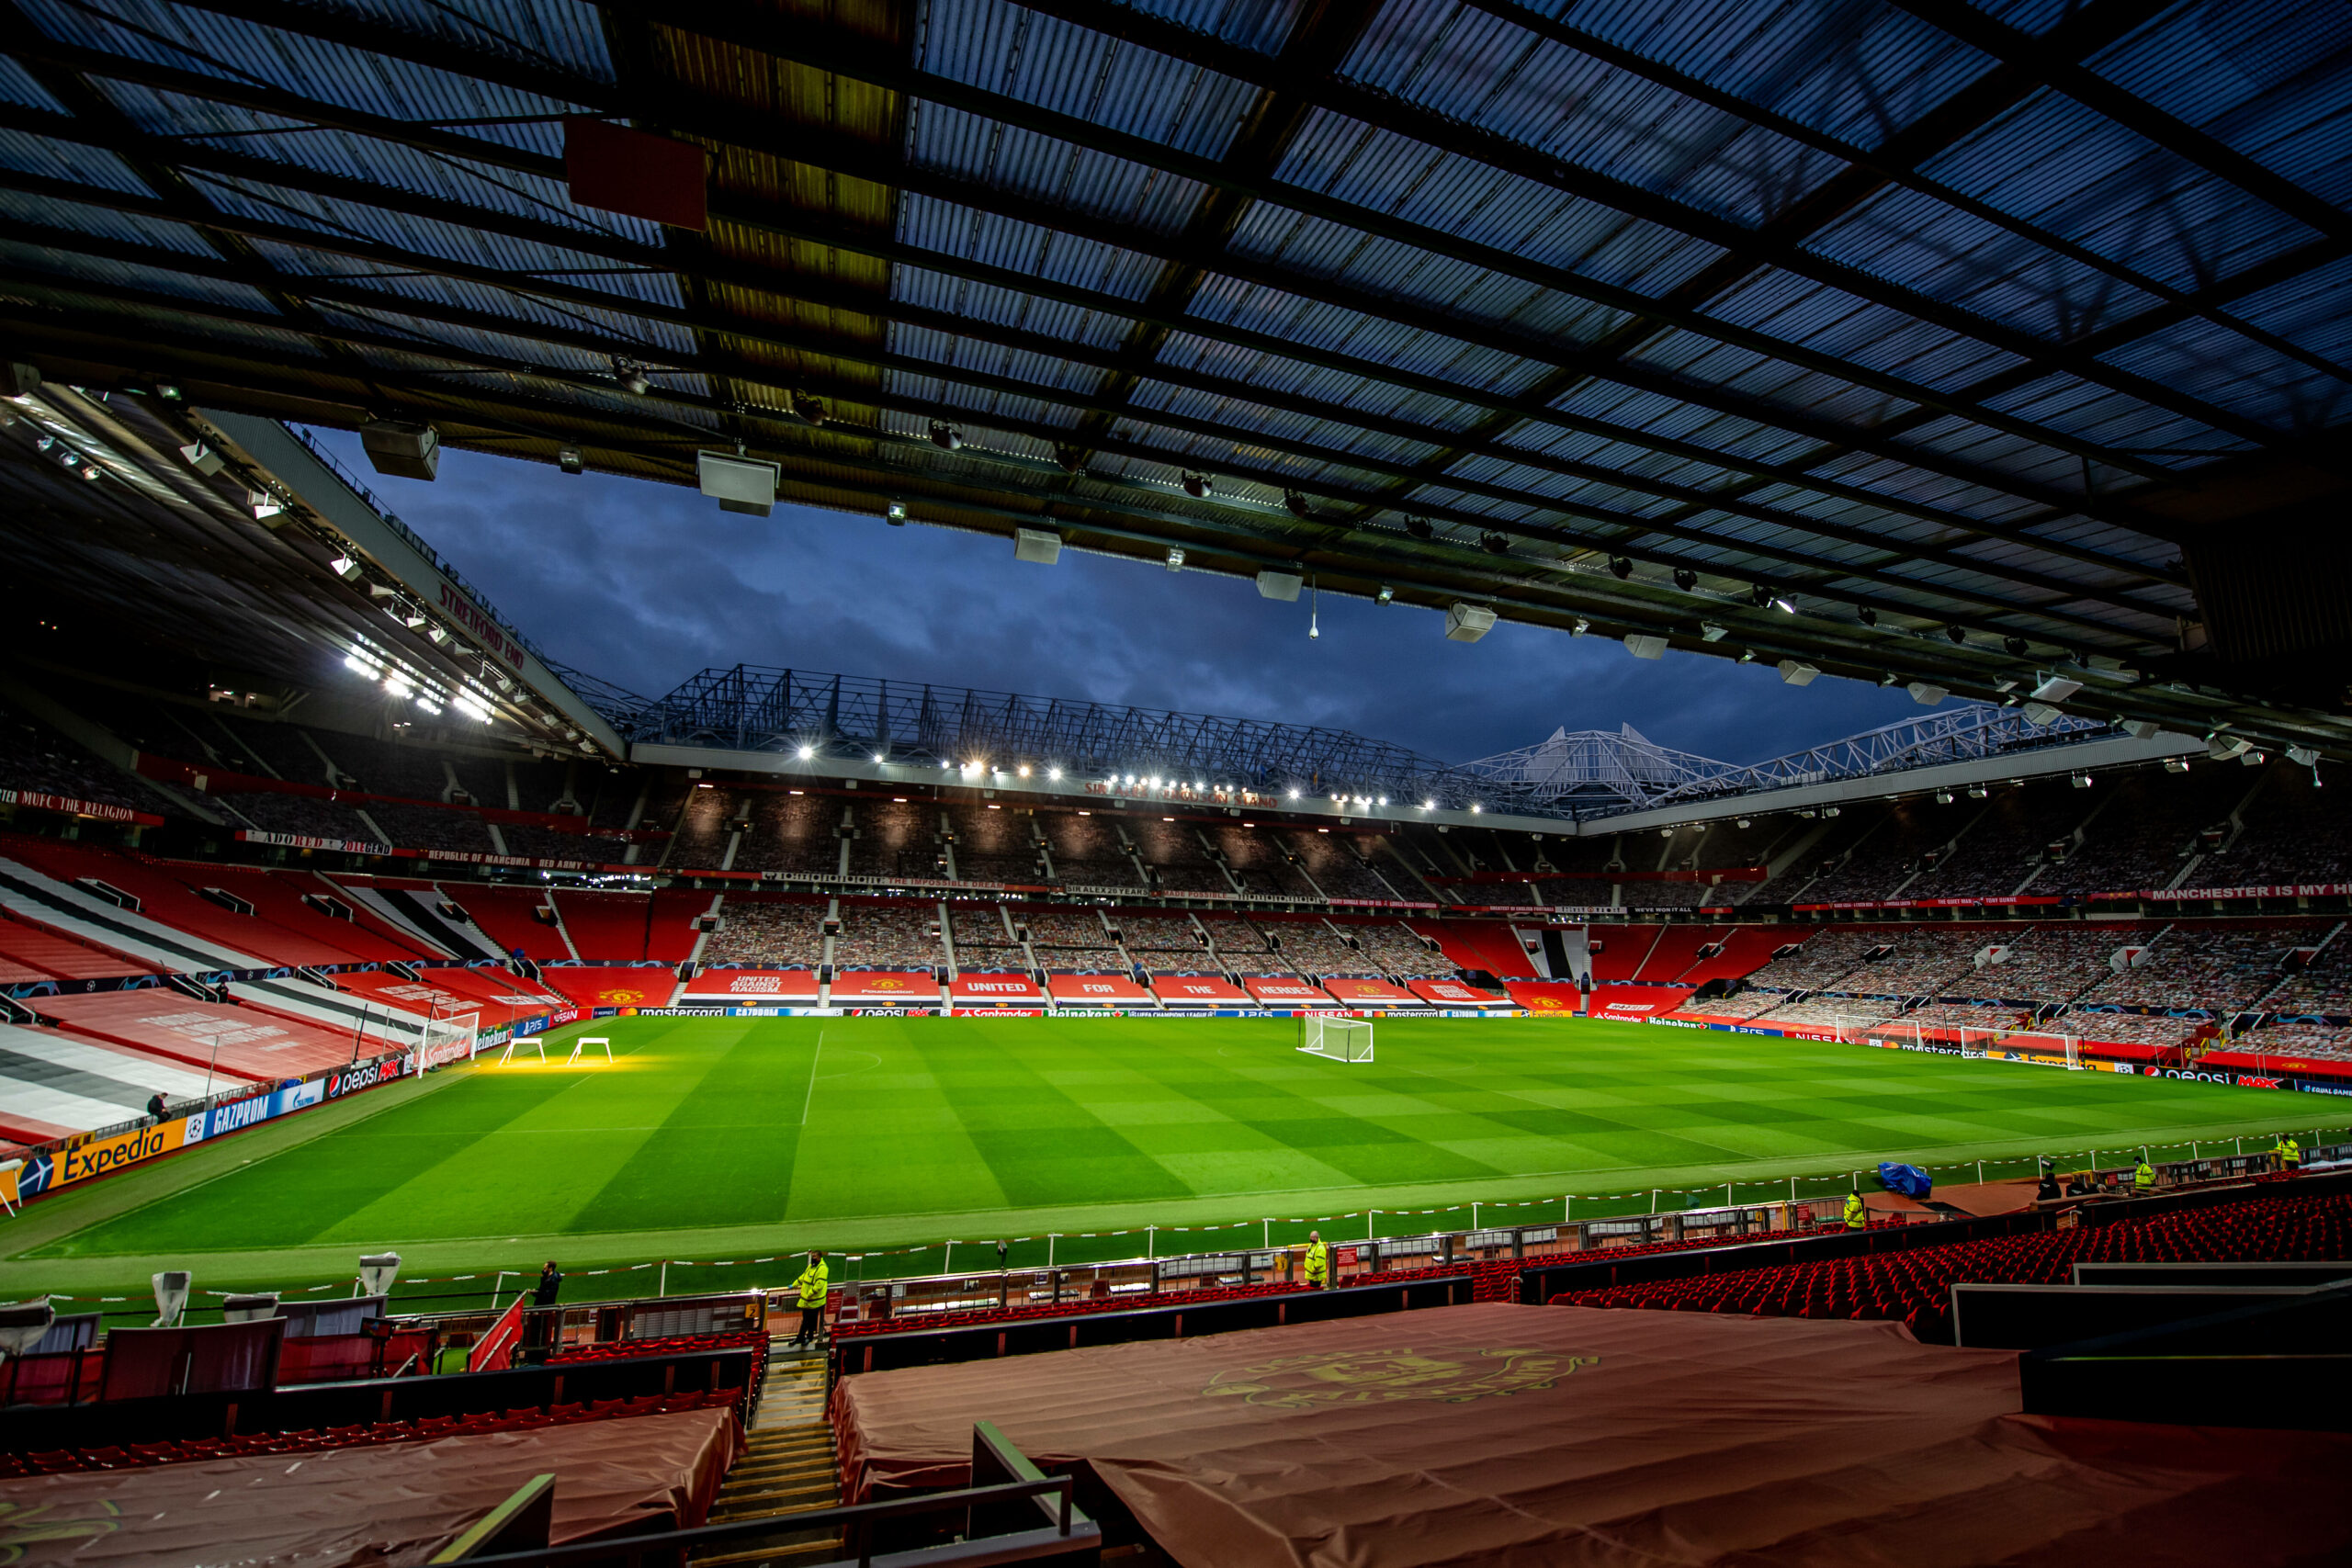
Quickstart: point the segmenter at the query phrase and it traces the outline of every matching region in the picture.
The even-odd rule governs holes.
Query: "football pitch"
[[[1382,1020],[1375,1062],[1349,1064],[1298,1053],[1291,1020],[1023,1019],[628,1019],[553,1032],[547,1062],[462,1066],[272,1123],[40,1201],[0,1225],[0,1296],[100,1291],[141,1299],[152,1269],[190,1266],[203,1286],[310,1286],[350,1277],[357,1253],[394,1247],[413,1276],[681,1259],[729,1262],[737,1273],[677,1266],[671,1291],[750,1284],[741,1261],[811,1247],[873,1254],[865,1274],[939,1272],[951,1237],[967,1267],[991,1267],[1001,1236],[1016,1267],[1043,1264],[1050,1231],[1064,1262],[1302,1239],[1310,1223],[1339,1237],[1466,1227],[1474,1201],[1489,1225],[1601,1215],[1782,1195],[1837,1191],[1885,1158],[1940,1167],[2050,1155],[2115,1161],[2136,1145],[2262,1137],[2320,1109],[2308,1097],[1807,1042],[1579,1020]],[[562,1066],[572,1034],[609,1034],[616,1060]],[[600,1293],[650,1293],[641,1272]]]

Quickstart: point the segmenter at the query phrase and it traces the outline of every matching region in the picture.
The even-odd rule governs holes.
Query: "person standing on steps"
[[[800,1322],[791,1342],[796,1346],[807,1346],[821,1338],[822,1323],[829,1290],[829,1272],[820,1252],[813,1250],[808,1254],[808,1266],[795,1282]]]
[[[1310,1231],[1310,1244],[1306,1254],[1304,1270],[1306,1284],[1311,1289],[1318,1290],[1328,1288],[1329,1281],[1329,1247],[1320,1238],[1318,1231]]]

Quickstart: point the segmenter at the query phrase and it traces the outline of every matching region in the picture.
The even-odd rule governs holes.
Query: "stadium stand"
[[[1189,821],[1175,818],[1155,819],[1138,817],[1125,823],[1157,888],[1170,892],[1227,892],[1234,890],[1225,872],[1208,857],[1198,829]]]
[[[2193,1009],[2221,1013],[2246,1007],[2278,984],[2295,948],[2314,946],[2326,935],[2327,926],[2306,922],[2236,926],[2212,921],[2185,921],[2169,924],[2146,945],[2145,961],[2124,968],[2080,995],[2078,1004],[2111,1004],[2163,1010]]]
[[[1072,813],[1047,813],[1035,819],[1045,832],[1056,880],[1066,885],[1137,889],[1144,886],[1135,862],[1122,852],[1114,818],[1102,814]]]
[[[2352,1253],[2352,1197],[2280,1193],[2211,1207],[2053,1230],[1836,1259],[1722,1272],[1554,1295],[1550,1304],[1742,1314],[1749,1315],[1890,1319],[1949,1337],[1947,1320],[1951,1287],[1956,1282],[2067,1283],[2077,1262],[2277,1261],[2344,1258]]]
[[[36,983],[51,979],[86,979],[162,972],[155,964],[71,935],[17,909],[0,909],[0,959],[6,959],[14,974],[8,983]]]
[[[1124,947],[1139,958],[1146,954],[1175,955],[1179,958],[1204,958],[1208,950],[1203,932],[1190,917],[1120,909],[1110,918],[1121,932]],[[1146,959],[1156,964],[1161,960]]]
[[[823,962],[828,901],[820,897],[781,895],[729,895],[721,905],[718,928],[711,933],[703,952],[703,963],[768,968],[816,968]]]
[[[279,1014],[198,1000],[175,989],[158,988],[43,998],[30,1004],[37,1014],[78,1034],[220,1077],[267,1083],[345,1064],[354,1055],[351,1037]]]
[[[848,866],[852,875],[941,879],[947,875],[946,858],[942,852],[944,819],[935,807],[892,800],[841,802],[826,796],[819,808],[850,826]]]
[[[1456,966],[1402,923],[1390,920],[1372,920],[1344,925],[1343,929],[1356,940],[1362,952],[1385,974],[1402,980],[1443,978],[1454,975]]]
[[[845,897],[839,901],[842,930],[834,943],[833,961],[836,969],[878,969],[897,971],[930,971],[943,965],[945,956],[936,937],[936,906]]]
[[[384,829],[394,846],[475,854],[504,852],[483,820],[470,812],[419,804],[379,800],[369,803],[364,809],[367,818]]]
[[[139,779],[109,764],[49,726],[0,699],[0,787],[34,792],[162,816],[185,816],[179,805]]]
[[[569,942],[555,914],[556,908],[546,889],[450,883],[440,890],[459,904],[473,920],[503,951],[519,951],[526,957],[541,964],[580,958]]]
[[[1960,990],[1948,993],[2042,1002],[2068,1000],[2113,976],[2111,963],[2117,951],[2133,941],[2132,931],[2042,923],[1999,934],[1995,940],[2007,947],[2007,956],[1962,978]]]
[[[1379,976],[1382,967],[1367,954],[1350,945],[1341,934],[1318,918],[1280,920],[1261,917],[1258,924],[1280,942],[1281,955],[1287,965],[1301,975],[1317,978],[1325,976]]]
[[[0,1025],[0,1136],[24,1145],[113,1125],[144,1115],[150,1097],[161,1091],[172,1103],[199,1098],[209,1091],[204,1074],[187,1066],[58,1029]]]
[[[957,881],[1037,886],[1045,881],[1037,848],[1032,838],[1035,818],[1030,811],[996,807],[986,802],[977,810],[942,813],[944,818],[954,823],[953,859]]]
[[[339,804],[321,797],[277,793],[230,790],[208,796],[238,823],[261,832],[292,835],[333,841],[392,846],[391,834],[369,820],[364,808]]]
[[[1244,893],[1283,897],[1311,897],[1312,889],[1289,861],[1283,840],[1269,829],[1247,825],[1220,824],[1208,830],[1211,842],[1223,858],[1222,863]]]

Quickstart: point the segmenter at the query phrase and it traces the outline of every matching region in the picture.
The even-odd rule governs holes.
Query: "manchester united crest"
[[[1597,1364],[1599,1358],[1569,1356],[1548,1350],[1494,1348],[1440,1356],[1401,1349],[1287,1357],[1217,1373],[1203,1391],[1204,1396],[1238,1398],[1251,1404],[1295,1410],[1321,1406],[1410,1401],[1454,1404],[1548,1389],[1579,1367]]]

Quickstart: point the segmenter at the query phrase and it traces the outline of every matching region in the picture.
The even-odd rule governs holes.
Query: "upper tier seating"
[[[1364,954],[1383,971],[1400,979],[1443,978],[1453,975],[1456,967],[1440,952],[1432,952],[1423,940],[1398,921],[1371,921],[1360,924],[1351,923],[1343,927],[1356,940]]]
[[[2081,994],[2083,1003],[2110,1003],[2161,1008],[2202,1009],[2222,1012],[2249,1005],[2278,982],[2293,947],[2316,943],[2328,929],[2324,925],[2232,927],[2212,923],[2176,922],[2150,943],[2145,963],[2123,969]]]
[[[836,939],[833,959],[836,968],[869,968],[897,970],[933,970],[945,960],[934,931],[936,921],[935,905],[841,899],[842,934]]]
[[[0,786],[109,805],[164,817],[186,817],[186,812],[176,804],[136,778],[109,764],[59,732],[5,702],[0,702]]]
[[[1278,921],[1262,919],[1259,923],[1280,942],[1283,958],[1288,966],[1303,975],[1314,976],[1379,976],[1383,972],[1380,965],[1368,955],[1348,945],[1338,933],[1318,919]]]

